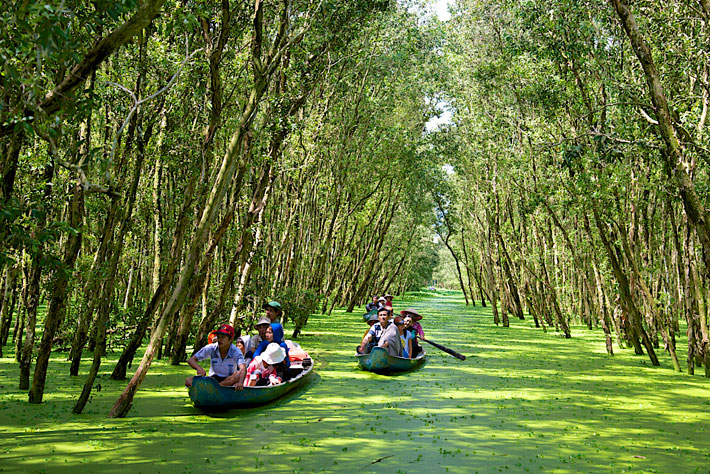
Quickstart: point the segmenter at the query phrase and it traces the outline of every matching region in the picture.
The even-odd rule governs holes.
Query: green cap
[[[266,309],[267,307],[271,307],[277,310],[281,311],[282,309],[280,302],[274,301],[273,300],[268,303],[263,305],[262,308],[262,309]]]
[[[374,309],[369,312],[364,314],[363,316],[363,320],[364,322],[368,322],[372,320],[373,316],[376,322],[377,320],[377,310],[374,310]]]

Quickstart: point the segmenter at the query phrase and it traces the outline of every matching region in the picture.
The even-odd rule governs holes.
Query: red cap
[[[223,324],[214,332],[217,334],[223,334],[228,336],[233,339],[235,337],[235,333],[234,329],[231,325],[227,324]]]

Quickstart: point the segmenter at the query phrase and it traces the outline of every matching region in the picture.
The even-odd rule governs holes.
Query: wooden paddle
[[[465,360],[466,358],[465,356],[444,346],[419,336],[417,336],[417,339],[419,339],[445,352],[461,360]]]

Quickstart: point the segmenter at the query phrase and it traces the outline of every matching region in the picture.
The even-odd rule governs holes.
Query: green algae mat
[[[18,370],[12,358],[0,358],[0,472],[220,472],[459,473],[524,472],[577,473],[581,472],[710,473],[710,382],[702,377],[674,373],[666,355],[660,368],[652,368],[645,358],[615,347],[616,356],[606,356],[602,332],[573,326],[573,339],[567,340],[533,327],[532,321],[513,320],[511,328],[496,327],[487,308],[465,306],[460,295],[452,292],[395,301],[395,309],[417,307],[424,316],[422,323],[428,337],[468,356],[462,362],[427,345],[428,363],[418,371],[398,376],[382,376],[359,371],[352,353],[366,328],[359,313],[312,317],[300,342],[315,357],[317,374],[308,386],[266,407],[207,415],[192,407],[182,381],[194,372],[186,366],[175,367],[157,361],[137,395],[129,419],[106,419],[106,414],[125,384],[107,379],[112,367],[110,359],[97,383],[101,386],[81,416],[70,414],[84,379],[68,377],[69,366],[60,355],[52,359],[44,405],[29,406],[26,393],[17,390]],[[82,373],[89,370],[88,353]]]

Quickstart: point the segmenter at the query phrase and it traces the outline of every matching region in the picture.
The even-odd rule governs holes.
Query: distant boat
[[[356,354],[360,368],[364,370],[381,374],[386,374],[406,372],[418,368],[424,364],[426,360],[426,352],[420,353],[416,358],[412,359],[388,355],[389,354],[385,348],[378,347],[374,347],[369,354]]]
[[[190,398],[194,406],[205,411],[215,411],[236,408],[248,408],[266,404],[305,384],[313,372],[313,363],[297,376],[279,385],[246,387],[241,392],[231,387],[220,386],[216,380],[210,377],[195,376],[189,391]]]

